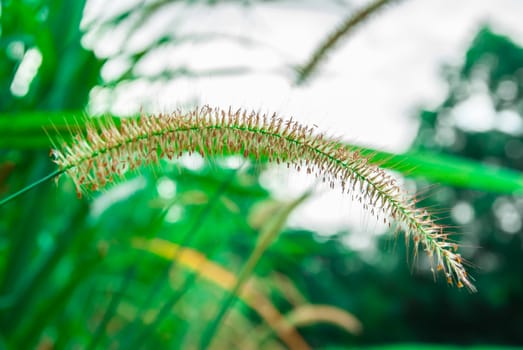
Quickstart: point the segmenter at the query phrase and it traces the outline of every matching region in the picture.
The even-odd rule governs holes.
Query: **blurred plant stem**
[[[247,280],[251,277],[257,264],[267,249],[274,241],[284,227],[288,217],[294,209],[306,200],[312,194],[309,190],[301,196],[284,207],[278,212],[274,218],[267,223],[260,233],[258,240],[253,251],[247,260],[238,276],[236,283],[226,299],[221,303],[219,311],[213,320],[203,332],[199,348],[203,350],[208,348],[228,312],[233,305]]]
[[[140,308],[140,311],[127,331],[130,335],[127,339],[126,344],[132,347],[137,348],[141,347],[147,340],[147,336],[151,334],[155,328],[163,319],[169,315],[171,310],[181,298],[197,280],[198,273],[193,273],[185,282],[164,304],[151,324],[138,329],[138,322],[141,320],[143,311],[148,309],[149,305],[161,288],[168,280],[169,271],[175,266],[180,250],[174,253],[171,262],[162,272],[156,283],[151,289]],[[192,225],[181,237],[179,246],[188,246],[197,236],[201,227],[221,196],[229,187],[242,167],[243,165],[238,168],[230,172],[226,178],[222,181],[207,203],[194,220]],[[167,210],[163,210],[159,217],[163,219],[167,213]],[[136,331],[130,331],[136,328]]]
[[[378,0],[371,2],[366,6],[359,9],[352,13],[343,21],[341,25],[334,30],[318,47],[304,65],[297,68],[298,74],[296,84],[300,85],[306,82],[317,68],[322,60],[327,56],[328,52],[334,49],[337,43],[343,38],[350,34],[361,24],[370,18],[371,16],[384,9],[387,4],[400,1],[402,0]]]

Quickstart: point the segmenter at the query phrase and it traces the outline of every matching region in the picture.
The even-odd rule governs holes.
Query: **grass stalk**
[[[220,326],[227,315],[228,311],[232,308],[238,296],[245,284],[252,275],[257,264],[267,249],[274,241],[283,228],[290,213],[300,204],[310,196],[311,192],[307,192],[282,209],[263,229],[256,244],[254,249],[247,260],[238,276],[236,283],[225,300],[220,306],[220,308],[213,320],[203,332],[199,348],[203,350],[208,348],[217,332]]]
[[[380,11],[387,5],[397,0],[377,0],[369,2],[369,4],[353,13],[348,16],[339,27],[336,28],[318,47],[314,52],[307,63],[298,68],[298,75],[296,83],[299,85],[304,83],[309,78],[319,65],[322,60],[327,56],[328,52],[332,50],[340,40],[348,35],[361,24],[367,20],[373,15]]]
[[[26,186],[20,190],[12,194],[5,198],[0,201],[0,207],[1,207],[9,202],[26,193],[41,184],[45,182],[53,179],[57,177],[63,173],[64,171],[60,169],[57,169],[51,173],[41,178]]]

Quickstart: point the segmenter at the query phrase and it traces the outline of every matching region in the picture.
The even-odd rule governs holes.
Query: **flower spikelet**
[[[84,193],[104,188],[108,183],[143,164],[156,164],[161,158],[175,159],[186,153],[198,153],[205,157],[210,157],[237,154],[256,160],[265,160],[279,164],[283,163],[298,170],[316,176],[332,188],[337,187],[354,198],[379,219],[394,224],[404,232],[407,242],[414,242],[414,252],[421,248],[426,251],[434,271],[442,271],[450,284],[476,291],[464,268],[462,259],[456,251],[456,244],[448,239],[441,226],[434,221],[425,209],[416,208],[415,199],[404,191],[390,174],[377,166],[369,163],[368,159],[335,139],[330,138],[312,128],[292,120],[284,120],[277,116],[242,110],[226,110],[206,106],[186,112],[177,111],[171,114],[162,114],[130,119],[121,119],[118,127],[112,120],[100,121],[88,121],[85,133],[75,136],[72,143],[63,147],[61,151],[54,150],[55,160],[61,170],[73,180],[79,196]]]

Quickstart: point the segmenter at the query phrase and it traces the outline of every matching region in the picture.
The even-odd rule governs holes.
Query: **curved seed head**
[[[270,162],[283,163],[316,176],[332,187],[339,185],[342,192],[347,193],[360,202],[372,213],[386,222],[394,222],[405,234],[407,242],[414,241],[414,252],[421,246],[427,254],[433,266],[432,270],[444,273],[449,284],[468,288],[471,292],[476,290],[466,272],[460,255],[455,252],[455,243],[449,241],[441,226],[434,221],[425,209],[416,208],[415,199],[403,190],[392,176],[377,166],[369,163],[368,159],[340,142],[295,121],[244,110],[226,110],[204,106],[185,113],[178,111],[168,115],[162,114],[130,119],[122,119],[118,127],[112,120],[88,121],[85,134],[73,136],[73,143],[66,145],[59,151],[53,149],[54,161],[74,181],[79,197],[84,193],[100,189],[129,170],[133,170],[144,164],[157,163],[162,158],[177,158],[186,152],[190,153],[197,152],[206,157],[237,154],[256,160],[265,159]]]

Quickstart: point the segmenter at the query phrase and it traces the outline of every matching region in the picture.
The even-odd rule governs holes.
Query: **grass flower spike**
[[[138,168],[144,163],[156,163],[162,158],[175,159],[185,153],[197,152],[206,157],[234,154],[257,160],[265,159],[270,162],[283,163],[320,178],[333,188],[339,186],[342,192],[347,193],[360,202],[374,215],[385,222],[394,222],[405,234],[407,242],[413,240],[415,253],[421,246],[428,255],[435,271],[442,271],[449,283],[476,291],[466,272],[455,243],[449,241],[441,226],[436,223],[424,209],[416,208],[414,198],[406,194],[393,177],[377,166],[369,163],[367,159],[345,145],[291,119],[286,121],[274,115],[270,116],[254,112],[226,110],[205,106],[186,113],[178,111],[168,115],[144,116],[134,119],[121,119],[119,126],[110,120],[88,122],[86,133],[75,135],[73,143],[53,152],[60,170],[68,175],[74,182],[79,195],[102,188],[128,171]]]

